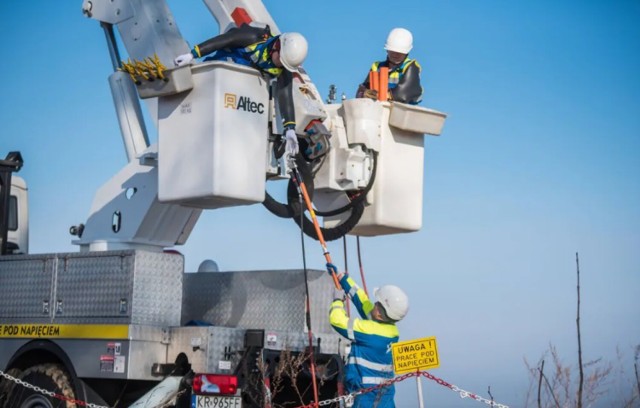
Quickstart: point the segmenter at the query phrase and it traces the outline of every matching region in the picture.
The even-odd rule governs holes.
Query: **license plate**
[[[192,408],[242,408],[242,401],[241,397],[235,396],[192,395]]]

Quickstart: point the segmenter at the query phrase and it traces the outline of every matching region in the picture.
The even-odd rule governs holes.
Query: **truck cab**
[[[0,159],[0,254],[28,254],[28,199],[26,182],[22,178],[11,173],[19,170],[22,165],[22,158],[19,152],[11,152],[4,161]]]

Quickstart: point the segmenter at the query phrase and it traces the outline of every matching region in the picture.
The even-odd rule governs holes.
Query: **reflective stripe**
[[[374,305],[369,299],[367,295],[353,280],[348,274],[344,274],[340,282],[343,289],[348,295],[352,299],[353,303],[361,317],[366,319],[367,317],[373,309]]]
[[[390,364],[383,364],[372,362],[361,357],[350,356],[348,362],[351,364],[355,364],[374,370],[385,372],[392,372],[394,367]]]
[[[365,384],[381,384],[389,380],[389,379],[381,377],[362,377],[362,383]]]
[[[123,325],[80,324],[38,324],[24,324],[6,325],[0,324],[0,338],[50,338],[93,339],[128,339],[129,335],[129,325]]]
[[[348,323],[347,329],[348,337],[350,340],[354,340],[355,338],[353,327],[353,321],[350,320]]]
[[[371,320],[358,319],[354,321],[353,326],[353,330],[364,335],[369,335],[378,336],[386,339],[385,343],[385,347],[387,342],[393,342],[397,341],[398,333],[397,327],[393,324],[382,323]]]

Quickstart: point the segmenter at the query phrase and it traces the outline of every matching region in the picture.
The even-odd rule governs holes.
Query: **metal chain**
[[[510,408],[506,405],[500,404],[464,390],[441,379],[434,376],[427,372],[418,371],[405,374],[370,388],[361,389],[349,394],[340,396],[335,398],[321,401],[317,404],[320,406],[325,406],[343,401],[347,407],[351,406],[356,396],[377,390],[402,381],[411,377],[423,376],[458,393],[461,398],[470,398],[496,408]],[[312,403],[307,405],[296,407],[299,408],[315,408],[316,404]]]
[[[356,396],[380,389],[402,381],[411,377],[423,376],[458,393],[461,398],[470,398],[496,408],[509,408],[507,405],[496,403],[492,400],[490,400],[464,390],[441,379],[427,372],[418,371],[405,374],[370,388],[361,389],[352,393],[344,395],[331,399],[325,400],[318,402],[318,406],[326,406],[343,401],[346,406],[351,406]],[[0,370],[0,376],[15,383],[44,395],[90,408],[111,408],[69,398],[30,384],[12,376]],[[316,404],[312,403],[310,404],[297,407],[298,408],[314,408]]]
[[[461,389],[456,386],[452,386],[452,390],[459,393],[460,397],[462,398],[466,398],[468,397],[473,399],[484,403],[492,407],[501,408],[508,408],[508,406],[502,404],[496,403],[493,401]]]
[[[108,407],[73,399],[62,395],[57,394],[51,391],[46,390],[40,387],[27,383],[20,379],[14,377],[0,370],[0,376],[6,379],[24,387],[35,391],[41,394],[54,398],[90,408],[111,408]]]

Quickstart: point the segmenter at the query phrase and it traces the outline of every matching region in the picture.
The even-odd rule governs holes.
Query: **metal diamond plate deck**
[[[300,332],[304,332],[306,328],[305,317],[305,295],[304,274],[302,270],[283,270],[279,271],[223,272],[184,274],[183,296],[186,301],[183,306],[182,319],[183,324],[192,320],[204,321],[217,326]],[[320,333],[328,333],[332,332],[327,315],[332,300],[333,286],[325,271],[308,270],[311,311],[312,331]]]

